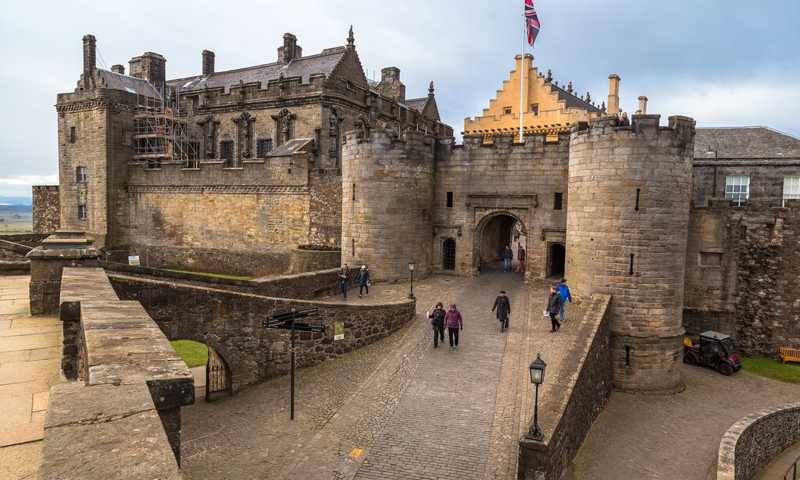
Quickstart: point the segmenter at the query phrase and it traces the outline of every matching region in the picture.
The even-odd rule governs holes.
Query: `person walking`
[[[509,318],[511,311],[510,300],[503,289],[501,290],[495,300],[492,311],[496,311],[496,316],[499,322],[500,322],[501,332],[508,328]]]
[[[503,264],[503,272],[511,272],[511,265],[513,257],[513,252],[509,245],[506,245],[503,250],[502,254]]]
[[[572,302],[571,294],[568,286],[566,278],[562,278],[558,285],[558,292],[561,300],[560,309],[560,320],[563,324],[566,320],[566,305],[567,301]]]
[[[525,266],[526,252],[521,243],[519,242],[517,252],[517,264],[519,273],[525,273]]]
[[[433,329],[433,336],[434,348],[438,348],[438,342],[444,343],[444,337],[445,319],[446,313],[441,302],[438,302],[428,315]]]
[[[557,332],[560,328],[560,323],[557,318],[557,316],[560,310],[560,306],[561,300],[557,290],[555,287],[551,287],[547,303],[547,312],[551,320],[551,332]]]
[[[451,349],[455,351],[458,347],[459,339],[459,331],[463,329],[463,319],[455,304],[451,304],[447,313],[446,313],[444,321],[448,331],[448,337]]]
[[[359,286],[359,298],[362,298],[365,290],[367,295],[369,294],[369,287],[371,284],[369,271],[366,265],[362,265],[356,280]]]
[[[339,283],[340,289],[344,300],[347,300],[347,293],[349,285],[349,268],[346,263],[340,270],[339,275],[338,273]]]

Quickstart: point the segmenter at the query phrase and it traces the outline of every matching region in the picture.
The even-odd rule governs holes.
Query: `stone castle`
[[[75,91],[57,96],[60,189],[34,189],[37,204],[60,203],[60,228],[87,232],[110,255],[139,255],[147,265],[243,275],[266,275],[368,263],[377,281],[406,280],[410,259],[417,263],[417,274],[448,273],[474,276],[494,262],[503,244],[523,245],[528,252],[526,279],[567,276],[578,298],[596,292],[611,293],[612,347],[615,386],[635,390],[668,391],[680,388],[681,336],[711,328],[733,334],[747,353],[773,355],[778,345],[800,345],[800,280],[796,277],[800,226],[800,140],[766,128],[696,128],[692,118],[674,116],[662,127],[659,115],[648,114],[646,96],[629,124],[620,123],[619,75],[609,76],[609,95],[601,104],[537,71],[530,56],[517,56],[515,69],[482,116],[465,120],[463,145],[454,142],[452,128],[440,122],[432,81],[426,97],[407,99],[398,67],[383,68],[380,83],[366,79],[351,30],[345,44],[305,57],[294,35],[285,33],[276,62],[218,73],[213,52],[203,50],[201,75],[168,81],[165,57],[150,51],[130,60],[129,76],[120,64],[107,71],[95,66],[96,39],[89,34],[83,38],[83,71]],[[519,102],[519,74],[524,68],[527,85]],[[523,142],[519,141],[519,115],[523,115]]]

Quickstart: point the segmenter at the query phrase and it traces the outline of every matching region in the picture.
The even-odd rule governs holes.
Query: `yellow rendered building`
[[[619,114],[619,78],[616,74],[610,76],[608,104],[608,110],[604,101],[598,106],[588,94],[580,96],[573,90],[572,83],[561,86],[554,82],[550,73],[542,74],[533,65],[533,57],[527,53],[525,56],[517,55],[515,68],[497,93],[496,97],[489,102],[489,107],[483,111],[481,116],[465,119],[463,135],[481,135],[488,143],[496,135],[519,135],[520,121],[520,93],[523,92],[523,133],[544,133],[551,139],[557,139],[558,133],[569,131],[572,124],[610,114]],[[525,71],[524,88],[520,88],[520,71]]]

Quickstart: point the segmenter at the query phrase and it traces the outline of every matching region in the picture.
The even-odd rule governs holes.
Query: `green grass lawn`
[[[800,383],[800,364],[794,363],[783,364],[778,361],[769,358],[743,357],[742,359],[743,369],[751,373],[781,381],[792,383]]]
[[[179,273],[192,274],[212,278],[216,278],[233,280],[246,281],[252,280],[256,277],[250,276],[242,276],[201,272],[190,271],[174,269],[162,269],[168,271]]]
[[[208,358],[207,346],[205,344],[190,340],[178,340],[170,342],[179,355],[187,364],[189,368],[206,365]]]

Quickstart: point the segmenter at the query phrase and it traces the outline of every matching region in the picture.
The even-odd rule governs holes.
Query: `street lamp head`
[[[543,383],[546,366],[546,363],[540,358],[540,354],[537,354],[537,358],[530,364],[529,368],[530,372],[531,382],[536,385],[540,385]]]
[[[411,270],[411,272],[415,271],[416,265],[415,259],[414,261],[413,259],[409,261],[408,266],[410,272]]]

